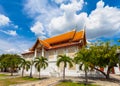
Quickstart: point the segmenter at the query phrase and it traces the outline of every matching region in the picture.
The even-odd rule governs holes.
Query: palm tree
[[[21,61],[20,67],[22,67],[22,78],[24,75],[24,70],[28,71],[30,68],[30,61],[26,61],[26,60],[22,58]]]
[[[46,58],[42,56],[40,57],[35,58],[34,64],[35,62],[35,68],[36,66],[38,73],[39,71],[39,79],[40,77],[40,72],[42,68],[45,69],[48,65],[47,60],[48,62],[47,58]]]
[[[58,55],[57,61],[56,65],[59,67],[61,62],[62,64],[63,62],[63,80],[65,80],[65,69],[67,66],[68,63],[69,65],[69,67],[73,67],[72,59],[68,56],[64,55]]]
[[[85,48],[82,48],[78,53],[77,51],[76,55],[74,59],[74,62],[77,64],[79,64],[79,70],[84,70],[85,72],[85,80],[86,84],[85,82],[86,85],[88,81],[87,71],[88,73],[90,66],[91,68],[91,64],[89,63],[90,59],[89,57],[90,53],[90,51],[84,47]]]
[[[32,75],[32,69],[34,64],[34,60],[31,60],[30,63],[30,78],[34,77]]]

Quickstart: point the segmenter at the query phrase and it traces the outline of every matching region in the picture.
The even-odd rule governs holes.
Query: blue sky
[[[37,38],[43,39],[72,30],[74,27],[78,31],[82,29],[83,29],[84,25],[86,25],[86,30],[87,40],[91,42],[93,42],[97,40],[101,40],[105,41],[114,40],[114,43],[117,43],[117,40],[120,39],[120,0],[0,0],[0,54],[5,53],[16,53],[14,52],[20,53],[26,51],[30,48],[31,48]]]

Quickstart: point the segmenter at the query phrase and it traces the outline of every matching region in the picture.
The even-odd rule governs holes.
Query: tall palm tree
[[[34,77],[32,75],[32,69],[34,64],[34,60],[31,60],[30,63],[30,78]]]
[[[22,67],[22,78],[24,75],[24,70],[28,71],[30,68],[30,61],[26,61],[26,60],[22,58],[21,61],[20,67]]]
[[[91,68],[91,64],[89,63],[90,59],[89,57],[90,55],[90,51],[84,47],[80,50],[80,51],[76,53],[76,55],[74,59],[74,62],[77,64],[79,64],[79,70],[84,70],[85,72],[85,81],[87,85],[88,80],[87,71],[88,73],[90,66]]]
[[[69,65],[69,67],[73,67],[72,59],[68,56],[64,55],[58,55],[57,61],[56,65],[59,67],[61,62],[62,64],[63,62],[63,80],[65,80],[65,69],[67,66],[68,63]]]
[[[47,60],[48,62],[47,58],[46,58],[42,56],[40,57],[35,58],[34,64],[35,62],[35,68],[36,66],[38,73],[39,71],[39,79],[40,77],[40,72],[42,68],[45,69],[48,65]]]

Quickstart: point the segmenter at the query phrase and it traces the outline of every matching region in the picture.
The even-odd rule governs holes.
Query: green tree
[[[20,56],[15,54],[16,55],[12,55],[12,54],[7,58],[8,64],[9,69],[10,67],[11,76],[13,76],[14,70],[17,70],[17,67],[18,69],[21,62],[21,60]]]
[[[0,57],[2,57],[1,60],[2,68],[6,70],[6,69],[10,69],[11,75],[12,76],[15,70],[16,70],[16,72],[19,67],[20,62],[21,64],[21,59],[19,55],[15,54],[4,54]]]
[[[104,42],[106,43],[102,42],[99,42],[97,43],[93,46],[90,47],[91,54],[90,57],[90,61],[92,65],[93,68],[98,71],[102,73],[106,78],[107,79],[111,78],[109,77],[110,73],[110,70],[119,63],[119,60],[116,53],[117,47],[117,46],[109,44],[111,43],[109,42]],[[100,68],[104,68],[107,67],[107,72],[105,72],[101,70],[100,69]]]
[[[7,64],[8,61],[4,59],[8,58],[9,54],[2,54],[0,58],[1,68],[2,73],[3,72],[7,72],[8,70],[8,62]]]
[[[39,71],[39,79],[40,77],[40,72],[42,68],[45,69],[48,65],[47,60],[48,62],[47,58],[46,58],[42,56],[40,57],[36,57],[34,62],[35,64],[35,68],[36,66],[38,73]]]
[[[88,82],[88,75],[87,74],[90,68],[91,68],[90,57],[90,50],[85,48],[84,46],[83,48],[78,51],[75,55],[74,62],[77,64],[79,64],[79,70],[84,70],[85,72],[85,81],[87,85]]]
[[[62,62],[63,64],[63,80],[65,80],[65,70],[67,66],[68,63],[69,67],[73,67],[72,59],[68,56],[64,55],[58,55],[57,61],[56,65],[59,67]]]
[[[28,71],[30,68],[30,64],[31,66],[30,61],[27,61],[23,58],[22,57],[20,67],[22,67],[22,78],[24,75],[24,70]]]

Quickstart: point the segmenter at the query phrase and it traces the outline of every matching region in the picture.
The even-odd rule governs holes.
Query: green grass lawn
[[[0,77],[9,76],[9,75],[4,74],[0,74]]]
[[[39,80],[38,78],[34,78],[24,77],[15,77],[17,78],[12,78],[0,79],[0,86],[8,86],[12,84],[16,84],[29,82]]]
[[[70,82],[62,82],[56,85],[57,86],[96,86],[98,85],[94,85],[90,84],[86,85],[80,83]]]

